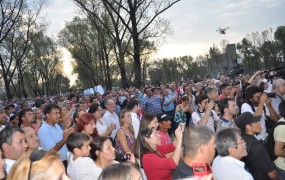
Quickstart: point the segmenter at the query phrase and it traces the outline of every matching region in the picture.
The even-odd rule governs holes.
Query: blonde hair
[[[11,170],[7,179],[8,180],[12,180],[19,179],[19,177],[21,177],[20,179],[28,179],[28,175],[31,167],[30,180],[47,180],[51,177],[53,176],[52,171],[50,171],[50,168],[55,161],[58,160],[60,161],[60,157],[58,153],[56,151],[50,150],[52,151],[45,152],[44,156],[39,160],[31,163],[30,157],[31,153],[28,153],[23,156],[18,160],[16,162],[13,166]]]
[[[123,120],[126,113],[131,111],[127,109],[124,109],[120,111],[119,116],[119,121],[121,128],[124,124]],[[129,128],[131,133],[134,134],[134,129],[131,123],[129,126]]]

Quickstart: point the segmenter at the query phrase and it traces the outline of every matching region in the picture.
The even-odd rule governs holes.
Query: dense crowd
[[[144,87],[140,89],[133,88],[111,90],[102,95],[97,93],[86,96],[72,91],[68,94],[41,98],[1,100],[0,109],[0,156],[0,179],[70,179],[75,180],[90,179],[146,179],[153,180],[182,179],[191,177],[209,179],[285,179],[285,153],[284,149],[285,141],[285,79],[265,77],[264,72],[258,71],[252,76],[244,76],[235,81],[225,76],[221,76],[217,79],[189,80],[180,81]]]

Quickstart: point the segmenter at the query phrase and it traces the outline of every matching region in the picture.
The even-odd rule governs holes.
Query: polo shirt
[[[187,165],[184,161],[180,162],[179,164],[174,171],[172,175],[173,179],[181,179],[191,177],[194,175],[192,167]]]
[[[55,124],[55,126],[52,126],[48,124],[45,122],[43,122],[38,132],[38,137],[40,142],[40,146],[45,150],[48,151],[50,150],[58,143],[63,139],[63,131],[58,124]],[[58,152],[60,155],[62,161],[67,160],[67,154],[68,150],[66,146],[66,144],[64,144]]]

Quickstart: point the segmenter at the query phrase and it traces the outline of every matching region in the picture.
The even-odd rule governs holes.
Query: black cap
[[[241,130],[245,131],[246,127],[246,125],[256,122],[260,121],[261,117],[262,116],[254,116],[252,113],[248,112],[243,112],[245,113],[241,113],[238,117],[236,122],[237,128],[238,126]]]
[[[158,122],[160,122],[170,120],[172,119],[172,116],[170,116],[164,113],[160,113],[156,115],[156,116],[158,120]]]

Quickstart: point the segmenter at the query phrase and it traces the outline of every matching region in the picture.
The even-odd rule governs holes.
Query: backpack
[[[270,159],[273,161],[277,159],[277,157],[274,152],[275,143],[274,136],[274,131],[277,126],[281,125],[285,125],[285,122],[283,121],[281,122],[277,122],[272,128],[268,134],[267,138],[266,139],[263,143],[265,146],[269,155]]]

